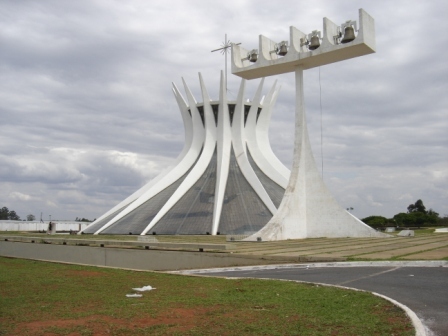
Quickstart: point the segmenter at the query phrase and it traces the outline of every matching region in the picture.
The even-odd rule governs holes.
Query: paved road
[[[400,266],[374,267],[312,267],[306,268],[301,264],[291,268],[239,270],[233,270],[209,273],[207,275],[231,277],[242,277],[265,278],[295,280],[340,285],[379,293],[389,297],[407,306],[413,310],[433,335],[442,336],[448,335],[448,267],[404,267]]]

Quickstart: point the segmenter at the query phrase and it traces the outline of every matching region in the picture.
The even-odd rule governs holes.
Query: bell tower
[[[291,72],[295,72],[295,96],[296,100],[295,113],[295,131],[293,165],[287,187],[279,208],[267,225],[245,240],[275,240],[326,237],[384,237],[388,235],[376,231],[339,206],[335,199],[328,190],[319,174],[311,149],[306,122],[303,84],[303,72],[308,69],[376,52],[375,40],[374,19],[361,8],[359,14],[359,31],[356,21],[347,21],[339,26],[327,19],[323,18],[323,33],[315,30],[307,35],[294,27],[290,27],[290,40],[277,43],[260,34],[259,41],[259,49],[249,51],[238,45],[232,45],[232,73],[243,78],[252,79]]]

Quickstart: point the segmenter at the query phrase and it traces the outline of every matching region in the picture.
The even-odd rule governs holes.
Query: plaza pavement
[[[369,261],[376,260],[448,260],[448,233],[436,233],[425,231],[420,233],[416,230],[416,237],[401,237],[394,235],[387,238],[327,238],[301,239],[269,242],[265,241],[258,242],[226,241],[226,236],[212,236],[208,235],[194,236],[148,236],[156,242],[147,244],[151,250],[196,251],[201,250],[217,256],[221,258],[228,254],[238,258],[253,259],[255,264],[266,263],[266,264],[279,263],[354,261],[363,260]],[[77,241],[81,238],[84,245],[97,246],[104,245],[117,248],[144,248],[143,243],[139,241],[139,236],[128,236],[58,235],[52,235],[40,234],[40,238],[34,233],[20,233],[19,238],[27,240],[33,239],[44,240],[48,243],[52,241],[56,244],[70,244],[70,240]],[[0,237],[14,241],[17,237],[10,236],[3,232]]]
[[[222,253],[230,253],[236,255],[250,257],[256,259],[264,259],[266,263],[279,262],[305,262],[367,260],[448,260],[448,233],[419,232],[415,230],[416,235],[412,237],[401,237],[394,235],[388,238],[326,238],[300,239],[270,242],[264,241],[259,242],[227,241],[225,236],[155,236],[160,243],[189,243],[226,245],[225,249],[216,248],[213,252]]]
[[[313,261],[336,261],[361,260],[448,260],[448,233],[433,233],[431,234],[424,234],[412,237],[366,238],[341,238],[333,239],[325,238],[281,241],[275,242],[239,242],[231,243],[228,252],[241,255],[256,256],[269,260],[290,262]]]

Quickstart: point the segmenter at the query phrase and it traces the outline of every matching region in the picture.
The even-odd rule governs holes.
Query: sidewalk
[[[138,241],[139,236],[95,236],[91,235],[73,236],[49,235],[23,234],[11,236],[3,233],[0,238],[2,240],[29,242],[43,242],[47,244],[64,245],[71,245],[125,249],[147,249],[165,251],[202,251],[217,255],[221,258],[229,257],[234,258],[253,259],[255,264],[266,263],[317,262],[386,260],[448,260],[448,233],[424,233],[411,237],[369,238],[325,238],[292,240],[269,242],[226,242],[226,236],[150,236],[154,242],[146,242]]]
[[[359,260],[448,260],[448,234],[430,234],[411,237],[369,238],[344,238],[332,239],[326,238],[282,241],[274,242],[240,242],[232,243],[233,247],[233,253],[244,255],[262,256],[266,258],[274,258],[278,260],[293,261],[334,261]]]

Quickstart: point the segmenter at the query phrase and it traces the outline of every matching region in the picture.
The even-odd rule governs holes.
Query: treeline
[[[0,220],[21,220],[20,216],[18,216],[16,212],[13,210],[10,211],[7,207],[4,207],[0,209]],[[33,221],[35,220],[35,216],[31,214],[30,214],[26,216],[26,221]]]
[[[4,207],[0,209],[0,220],[21,220],[20,216],[18,216],[16,212],[13,210],[10,211],[7,207]],[[93,221],[85,218],[80,218],[76,217],[75,221],[84,222],[91,222]],[[26,221],[33,221],[36,219],[34,215],[30,214],[26,216]]]
[[[6,207],[4,207],[0,209],[0,220],[20,220],[20,218],[15,211],[11,210],[11,211]]]
[[[374,228],[391,227],[391,226],[398,227],[414,227],[437,226],[444,226],[448,225],[448,216],[440,217],[439,214],[432,209],[426,210],[422,200],[418,199],[415,203],[408,205],[406,213],[399,213],[391,218],[388,218],[380,216],[370,216],[362,219],[363,222]]]
[[[91,222],[93,221],[85,218],[80,218],[76,217],[75,221],[82,222]],[[94,221],[97,219],[92,220]]]

